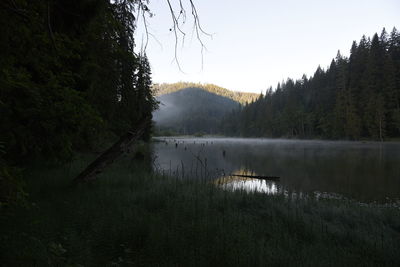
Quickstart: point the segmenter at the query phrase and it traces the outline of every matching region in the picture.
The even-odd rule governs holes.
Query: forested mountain
[[[400,33],[394,28],[389,35],[384,28],[380,35],[376,34],[371,39],[363,36],[358,44],[355,40],[351,47],[349,58],[342,56],[339,52],[326,70],[318,67],[314,75],[308,79],[305,75],[302,79],[295,81],[291,79],[277,86],[275,90],[271,88],[262,96],[252,103],[226,116],[223,122],[221,131],[228,135],[278,137],[317,138],[342,139],[358,139],[362,138],[382,140],[388,138],[400,136]]]
[[[242,92],[232,91],[218,86],[213,84],[203,84],[199,83],[181,82],[169,84],[168,83],[154,84],[152,88],[153,88],[154,94],[158,96],[171,93],[188,88],[200,88],[214,94],[229,98],[239,103],[243,104],[252,102],[258,98],[259,94],[253,93]]]
[[[117,1],[65,0],[31,1],[1,1],[0,9],[0,143],[3,148],[1,152],[6,161],[22,165],[33,159],[70,160],[74,151],[90,148],[98,141],[109,135],[119,136],[131,129],[143,118],[151,119],[151,113],[156,106],[151,90],[150,68],[145,55],[134,54],[135,13],[139,7],[143,10],[148,10],[143,1]],[[149,136],[150,126],[145,134]]]
[[[160,101],[159,109],[154,112],[154,119],[158,130],[169,130],[176,133],[185,134],[207,133],[211,134],[216,133],[219,128],[219,125],[223,116],[232,111],[239,108],[240,104],[232,99],[215,94],[201,88],[191,87],[179,90],[170,93],[158,96],[156,100]]]

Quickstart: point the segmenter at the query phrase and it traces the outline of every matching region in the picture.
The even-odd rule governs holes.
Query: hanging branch
[[[199,42],[201,46],[201,53],[202,63],[202,67],[203,69],[203,65],[204,53],[203,55],[204,50],[208,51],[202,40],[200,36],[200,32],[201,33],[212,38],[212,35],[204,31],[201,26],[199,17],[197,11],[197,10],[192,0],[190,0],[191,8],[192,15],[194,19],[194,28],[196,32],[197,39]]]
[[[178,21],[180,18],[182,14],[183,23],[182,21],[183,25],[186,21],[186,12],[185,8],[184,8],[181,0],[179,1],[180,9],[180,13],[178,17]]]
[[[96,178],[96,175],[100,173],[115,160],[132,146],[142,137],[146,129],[151,121],[151,117],[145,117],[136,126],[124,135],[113,145],[103,153],[75,178],[74,181],[77,182],[87,181]],[[180,28],[179,20],[182,20],[184,24],[186,20],[186,13],[181,0],[178,1],[181,9],[178,18],[176,15],[169,0],[167,0],[173,23],[173,29],[175,37],[175,60],[177,63],[180,70],[182,71],[177,56],[177,49],[179,38],[178,34],[182,35],[183,43],[186,35],[184,31]],[[133,12],[132,8],[128,11],[133,18],[134,27],[136,27],[138,17],[142,17],[147,38],[145,43],[144,50],[147,48],[149,32],[145,14],[150,14],[150,18],[152,16],[146,4],[147,0],[139,0],[138,3],[137,18],[134,17],[132,13]],[[204,32],[204,31],[201,27],[196,8],[191,0],[190,0],[192,15],[194,18],[194,28],[196,29],[197,37],[202,47],[202,59],[203,57],[203,50],[205,47],[201,39],[200,33],[210,35]],[[53,35],[50,22],[50,9],[49,4],[47,1],[48,13],[48,28],[51,38]],[[199,157],[196,158],[204,165]],[[207,172],[206,165],[205,166],[205,172]]]
[[[182,45],[184,45],[185,36],[186,36],[185,32],[183,32],[179,25],[179,22],[171,5],[170,0],[167,0],[171,16],[173,23],[173,30],[175,39],[174,50],[174,60],[177,64],[180,71],[183,72],[178,59],[177,54],[178,42],[179,40],[178,35],[178,30],[182,35]],[[180,4],[182,8],[182,4],[180,0]],[[180,10],[183,12],[184,9]],[[169,30],[172,31],[172,29]]]
[[[185,24],[187,19],[186,10],[182,0],[179,0],[179,14],[178,16],[171,3],[171,0],[166,0],[171,17],[172,22],[172,26],[170,30],[174,35],[174,58],[172,62],[176,62],[178,67],[180,71],[184,73],[178,59],[178,48],[180,37],[182,38],[182,48],[185,43],[186,32],[181,28],[181,25]],[[212,38],[212,35],[208,33],[202,28],[197,10],[193,0],[189,0],[190,8],[193,19],[194,20],[193,27],[196,33],[196,37],[201,46],[201,55],[202,67],[203,69],[204,55],[204,50],[208,50],[207,49],[201,37],[202,34],[208,36]],[[143,21],[146,38],[144,49],[145,51],[148,44],[149,36],[153,36],[159,44],[159,41],[148,30],[147,20],[146,17],[146,13],[149,13],[151,18],[152,14],[150,13],[148,8],[147,5],[143,4],[143,1],[139,1],[138,8],[138,17],[141,17]]]
[[[179,16],[176,17],[171,5],[170,0],[167,0],[172,18],[175,38],[175,56],[174,61],[176,61],[180,70],[182,71],[177,57],[178,34],[177,29],[183,36],[182,45],[183,47],[184,43],[185,33],[181,29],[179,25],[179,20],[182,14],[182,24],[186,23],[186,10],[183,5],[182,0],[179,0],[180,12]],[[196,37],[201,46],[201,64],[203,69],[204,61],[204,50],[208,51],[202,39],[201,35],[203,34],[212,38],[212,35],[203,30],[197,10],[193,0],[189,0],[191,12],[194,21],[193,25],[193,29],[194,29],[196,33]]]
[[[142,16],[145,29],[146,35],[146,42],[144,47],[144,51],[146,51],[148,43],[149,37],[148,39],[149,34],[148,30],[147,23],[145,15],[145,12],[146,11],[142,10]]]

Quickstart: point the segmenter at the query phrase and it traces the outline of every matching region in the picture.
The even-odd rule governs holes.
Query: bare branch
[[[147,24],[145,13],[145,8],[143,6],[142,2],[140,2],[139,11],[139,13],[141,9],[142,11],[142,15],[143,23],[145,28],[146,36],[146,42],[144,47],[144,51],[146,51],[149,39],[148,25]]]
[[[182,35],[182,46],[184,43],[185,37],[186,35],[181,29],[179,25],[179,22],[171,5],[170,0],[167,0],[167,1],[170,11],[173,23],[173,29],[175,40],[174,51],[175,57],[174,55],[174,60],[177,64],[180,71],[183,72],[181,67],[177,56],[178,42],[179,42],[178,35],[178,30]],[[181,5],[181,0],[180,3]]]
[[[182,18],[183,22],[181,23],[185,24],[186,20],[186,11],[184,7],[183,8],[182,0],[179,0],[180,9],[180,13],[178,17],[178,21],[182,15]]]
[[[201,26],[199,17],[197,11],[197,10],[192,0],[189,0],[191,5],[191,9],[192,15],[194,19],[194,26],[193,26],[196,32],[197,39],[199,42],[201,46],[201,65],[203,70],[204,62],[204,50],[208,51],[202,40],[200,36],[200,32],[201,33],[212,38],[212,35],[204,31]]]
[[[153,37],[153,38],[160,46],[161,50],[163,50],[163,47],[161,43],[157,38],[156,36],[149,32],[149,36]]]
[[[184,30],[180,27],[187,22],[187,16],[186,9],[184,5],[183,0],[178,0],[179,7],[177,12],[172,5],[170,0],[166,0],[171,17],[172,22],[172,26],[169,30],[174,33],[174,59],[171,61],[176,63],[179,69],[183,73],[178,57],[178,45],[182,39],[182,47],[184,47],[186,34]],[[196,38],[201,46],[201,65],[203,70],[204,60],[204,51],[207,51],[207,48],[203,42],[202,35],[212,38],[212,35],[208,33],[202,28],[197,10],[193,0],[189,0],[188,3],[190,6],[191,14],[194,21],[193,24],[193,30],[196,34]],[[146,14],[150,14],[150,18],[152,15],[146,5],[147,1],[143,0],[139,0],[138,5],[137,20],[140,16],[143,22],[146,38],[144,46],[144,51],[147,48],[149,40],[149,36],[153,37],[158,43],[162,46],[158,40],[149,31],[149,26],[147,22]],[[178,11],[180,13],[177,15]]]
[[[195,25],[197,25],[197,28],[204,34],[212,38],[212,34],[210,34],[204,31],[201,26],[200,20],[198,15],[197,10],[192,0],[190,0],[192,12],[193,16],[195,20]]]

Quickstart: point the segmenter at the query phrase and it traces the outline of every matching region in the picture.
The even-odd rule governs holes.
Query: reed
[[[74,188],[70,187],[71,180],[90,160],[82,157],[68,166],[44,169],[32,167],[25,172],[31,204],[27,207],[11,207],[1,210],[0,225],[0,256],[2,266],[223,266],[267,266],[271,265],[296,266],[400,266],[400,211],[397,206],[361,205],[352,201],[334,200],[319,200],[309,197],[289,196],[270,196],[238,190],[233,192],[225,190],[203,179],[191,179],[187,176],[194,170],[181,171],[175,178],[151,172],[143,165],[134,163],[127,158],[121,159],[94,182],[80,185]]]

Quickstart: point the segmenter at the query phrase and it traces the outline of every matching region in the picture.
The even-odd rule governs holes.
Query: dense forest
[[[394,28],[389,35],[384,28],[380,35],[376,34],[371,39],[363,36],[359,42],[353,41],[348,59],[339,53],[326,70],[318,67],[314,75],[308,79],[305,75],[301,79],[295,81],[290,79],[278,85],[274,91],[271,87],[255,101],[236,110],[224,118],[221,128],[221,132],[227,135],[246,136],[281,137],[339,139],[368,139],[383,140],[400,136],[400,33]]]
[[[155,95],[159,96],[172,93],[188,88],[199,88],[214,94],[231,99],[239,103],[244,104],[252,102],[258,98],[259,94],[253,93],[233,91],[227,89],[213,84],[206,84],[186,82],[176,82],[178,83],[167,84],[169,83],[155,84],[152,87]]]
[[[7,156],[20,159],[39,156],[63,159],[68,159],[74,150],[89,147],[97,140],[109,132],[119,135],[133,127],[139,118],[152,112],[155,103],[150,90],[151,81],[149,65],[145,55],[136,55],[133,50],[135,46],[133,36],[135,28],[133,13],[136,5],[129,1],[65,1],[17,1],[3,2],[0,11],[1,29],[0,94],[1,98],[0,139],[4,145]]]
[[[398,170],[400,144],[392,143],[357,144],[353,146],[294,140],[250,140],[222,138],[175,137],[150,139],[159,125],[181,134],[214,133],[230,135],[308,138],[387,139],[400,136],[400,35],[396,30],[354,43],[349,58],[338,55],[327,70],[318,68],[314,76],[296,81],[290,79],[263,95],[233,92],[211,84],[180,83],[152,85],[151,70],[144,39],[141,53],[134,42],[139,20],[147,37],[158,37],[146,30],[157,27],[145,20],[153,16],[147,5],[155,3],[153,11],[166,12],[170,21],[161,26],[169,36],[160,45],[175,39],[175,62],[179,71],[178,53],[186,33],[183,24],[191,26],[193,38],[199,42],[201,56],[206,48],[200,37],[212,35],[204,31],[199,21],[199,14],[212,10],[219,20],[206,16],[210,26],[230,37],[218,47],[233,47],[232,58],[242,73],[244,66],[238,59],[249,54],[238,54],[239,39],[254,43],[266,51],[257,34],[244,34],[255,27],[252,18],[261,23],[266,9],[255,8],[253,1],[247,13],[243,8],[227,10],[230,2],[183,0],[48,0],[44,1],[0,0],[0,266],[86,266],[296,266],[320,266],[330,262],[340,266],[400,266],[400,210]],[[310,17],[311,26],[315,21],[307,8],[298,11],[291,2],[280,10],[268,1],[256,1],[280,16],[292,9],[304,18]],[[298,16],[286,16],[288,27],[272,29],[291,37]],[[241,27],[234,27],[228,15],[235,15]],[[362,198],[346,198],[363,194],[373,203],[364,203]],[[356,12],[349,9],[347,13],[354,21]],[[218,51],[218,58],[226,62],[226,57]],[[195,4],[200,3],[203,10],[198,13]],[[312,8],[312,14],[321,12]],[[343,9],[343,2],[336,6]]]
[[[90,149],[106,139],[112,140],[135,127],[139,120],[145,118],[150,121],[152,112],[157,105],[151,90],[150,68],[145,54],[137,54],[134,50],[135,13],[139,7],[142,11],[149,10],[142,1],[117,1],[65,0],[33,1],[16,0],[0,2],[0,129],[1,167],[0,171],[1,183],[7,183],[7,179],[12,177],[9,166],[23,166],[34,160],[49,160],[53,162],[63,162],[72,160],[75,152]],[[146,130],[145,138],[149,137],[151,127],[149,123]],[[3,189],[8,187],[2,184]]]
[[[160,102],[158,110],[154,112],[155,127],[158,135],[185,134],[214,134],[218,132],[221,119],[230,112],[239,108],[240,104],[230,98],[218,95],[202,88],[194,87],[190,87],[178,91],[158,96],[157,99]]]

